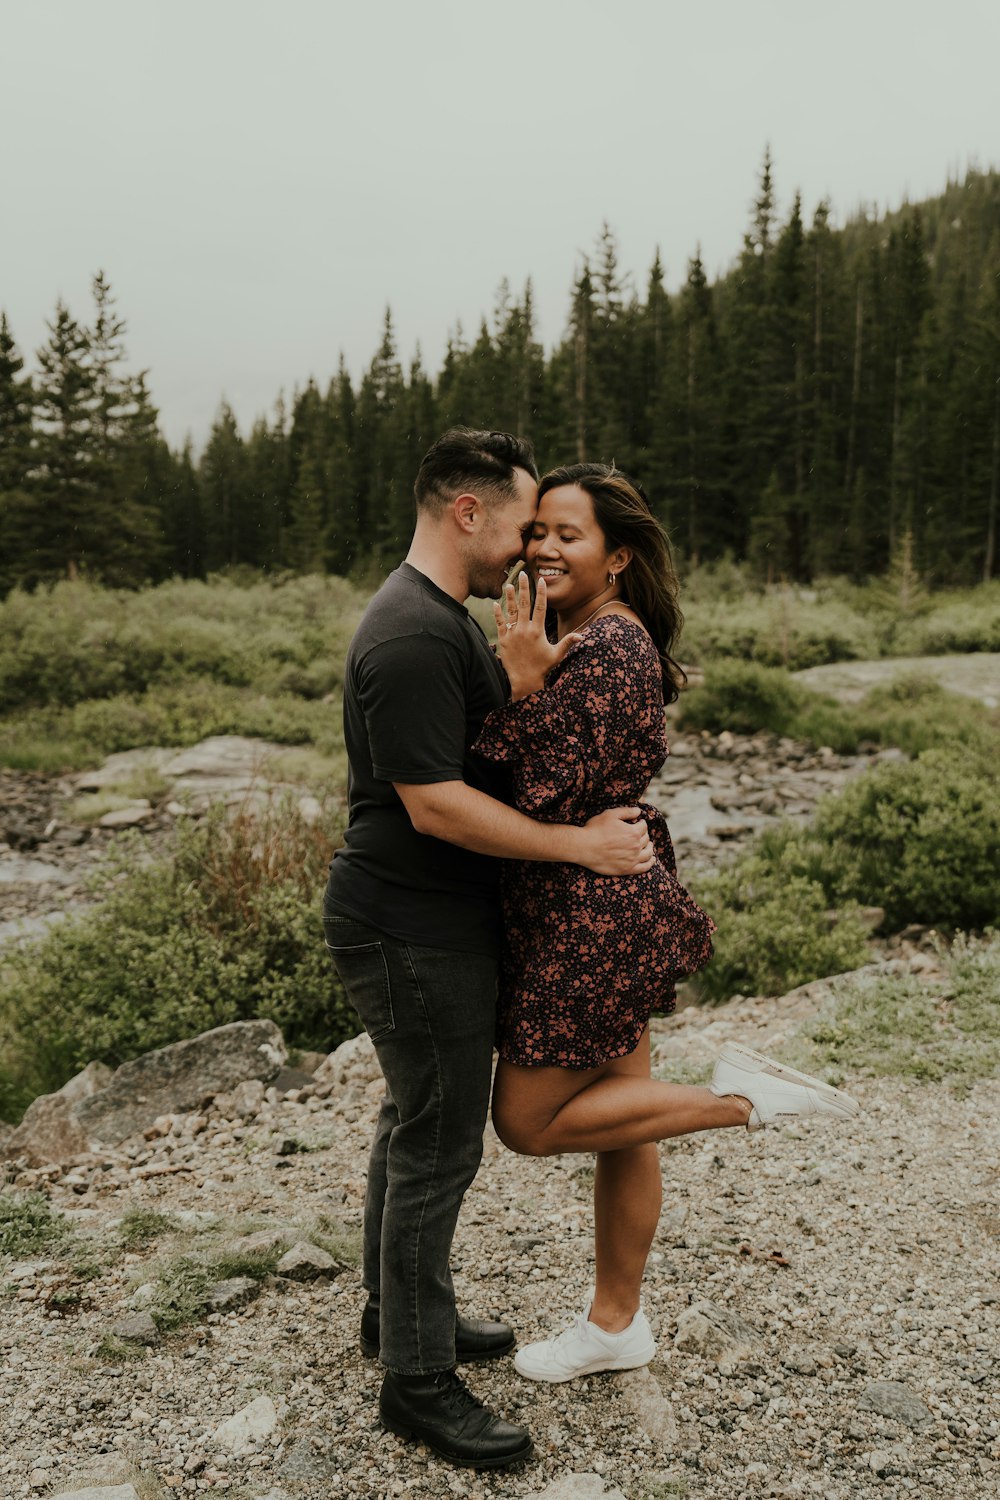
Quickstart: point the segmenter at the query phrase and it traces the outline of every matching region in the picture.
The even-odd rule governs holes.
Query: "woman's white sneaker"
[[[538,1381],[558,1383],[602,1371],[625,1370],[646,1365],[654,1358],[656,1347],[647,1319],[640,1308],[627,1328],[618,1333],[610,1333],[590,1322],[585,1314],[581,1314],[572,1325],[554,1338],[519,1347],[514,1359],[515,1369],[524,1377]]]
[[[821,1114],[841,1119],[852,1119],[862,1113],[859,1104],[849,1095],[816,1078],[806,1075],[750,1049],[736,1044],[724,1044],[714,1070],[711,1091],[718,1096],[738,1095],[750,1101],[753,1106],[747,1125],[747,1130],[754,1131],[807,1116]]]

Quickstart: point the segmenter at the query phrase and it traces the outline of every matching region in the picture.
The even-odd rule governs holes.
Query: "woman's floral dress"
[[[666,822],[659,810],[639,800],[667,756],[660,659],[648,634],[625,616],[611,615],[592,623],[548,678],[545,689],[490,713],[474,749],[487,758],[508,764],[513,774],[516,806],[536,820],[581,825],[595,814],[614,807],[641,805],[658,859],[650,871],[636,876],[604,877],[573,864],[507,861],[503,881],[505,940],[500,983],[498,1044],[501,1056],[515,1064],[587,1069],[635,1050],[653,1009],[671,1012],[675,1003],[675,981],[703,967],[712,954],[713,922],[677,880],[674,854]]]

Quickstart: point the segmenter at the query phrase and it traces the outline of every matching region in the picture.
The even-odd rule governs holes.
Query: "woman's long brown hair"
[[[628,547],[632,553],[631,563],[618,575],[623,600],[635,611],[649,632],[661,660],[665,702],[674,702],[687,677],[672,655],[684,621],[678,602],[679,584],[667,535],[652,513],[644,492],[639,484],[615,468],[595,463],[581,463],[560,467],[545,474],[539,484],[539,499],[553,488],[576,484],[591,497],[595,517],[610,552],[617,547]]]

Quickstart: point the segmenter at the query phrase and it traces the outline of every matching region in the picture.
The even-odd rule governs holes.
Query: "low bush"
[[[838,796],[821,801],[814,824],[827,894],[834,902],[848,898],[885,907],[887,929],[896,930],[911,922],[955,929],[979,929],[1000,921],[1000,785],[995,758],[952,748],[928,750],[914,761],[882,765],[849,783]]]
[[[1000,714],[925,677],[910,674],[870,690],[858,704],[843,705],[800,684],[785,671],[748,662],[721,660],[709,664],[705,684],[683,694],[675,711],[675,724],[683,730],[752,734],[768,732],[818,745],[827,745],[843,755],[856,752],[863,743],[899,748],[910,755],[951,743],[978,754],[986,754],[1000,742]]]
[[[339,684],[346,647],[368,595],[343,579],[311,576],[270,580],[258,577],[247,583],[219,577],[208,582],[176,580],[139,592],[108,590],[82,581],[61,583],[29,594],[16,590],[0,603],[0,702],[6,711],[20,706],[52,704],[68,706],[92,699],[142,695],[155,685],[178,685],[190,678],[209,678],[218,685],[316,698]]]
[[[724,563],[691,571],[683,579],[682,603],[687,621],[679,648],[682,659],[701,663],[722,656],[795,670],[836,661],[957,652],[1000,651],[1000,584],[996,581],[968,589],[925,592],[914,575],[875,580],[861,586],[840,578],[820,579],[810,588],[791,585],[755,586],[746,568]]]
[[[827,701],[795,682],[787,672],[754,663],[723,659],[712,663],[706,675],[706,683],[683,694],[678,704],[677,723],[681,729],[719,733],[725,730],[742,734],[769,732],[782,736],[792,736],[810,705]]]
[[[694,982],[700,997],[711,1002],[723,1001],[735,993],[781,994],[812,979],[849,970],[866,961],[866,929],[854,904],[847,902],[842,910],[832,915],[822,884],[803,870],[793,846],[775,856],[758,846],[715,873],[692,882],[697,896],[716,921],[715,956]]]
[[[149,1050],[232,1021],[261,1016],[273,1017],[292,1046],[325,1050],[357,1032],[359,1024],[326,957],[319,911],[328,863],[339,834],[329,821],[311,825],[292,803],[280,803],[260,813],[247,810],[232,819],[219,813],[198,824],[179,826],[173,857],[144,865],[133,859],[108,874],[104,901],[38,940],[9,951],[0,981],[0,1117],[13,1118],[36,1094],[53,1090],[94,1057],[114,1065]]]

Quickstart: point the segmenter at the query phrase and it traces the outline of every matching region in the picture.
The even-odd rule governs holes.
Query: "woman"
[[[599,877],[574,865],[509,863],[504,886],[505,939],[493,1119],[499,1136],[512,1150],[532,1155],[595,1151],[596,1284],[591,1303],[559,1337],[521,1348],[514,1362],[520,1374],[546,1382],[649,1363],[656,1349],[640,1303],[641,1278],[660,1212],[661,1188],[656,1141],[690,1132],[729,1126],[759,1129],[787,1117],[821,1112],[846,1119],[859,1111],[849,1096],[741,1047],[724,1047],[710,1087],[678,1086],[650,1078],[649,1010],[673,1010],[676,980],[708,962],[714,925],[677,880],[671,839],[660,811],[641,805],[658,858],[650,872],[632,877]],[[525,560],[537,590],[533,607],[526,576],[506,590],[506,615],[497,607],[501,655],[511,683],[511,703],[488,718],[476,748],[488,758],[510,764],[518,808],[541,820],[579,823],[602,809],[637,802],[667,756],[663,704],[676,698],[681,673],[671,655],[682,622],[669,546],[637,483],[603,464],[577,464],[545,475]],[[554,640],[544,630],[547,603],[556,613]]]

